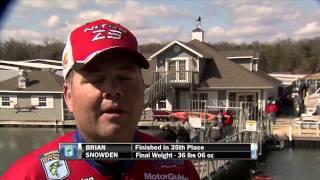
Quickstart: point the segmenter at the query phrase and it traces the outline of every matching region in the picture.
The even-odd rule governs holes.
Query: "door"
[[[258,116],[257,117],[258,113],[257,108],[258,108],[257,104],[256,93],[254,92],[251,92],[247,93],[237,93],[236,99],[237,97],[237,103],[239,103],[239,104],[244,111],[246,119],[254,119],[256,120]]]

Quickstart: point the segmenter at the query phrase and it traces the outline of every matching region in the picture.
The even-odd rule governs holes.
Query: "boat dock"
[[[73,120],[57,121],[51,120],[53,121],[37,121],[33,120],[27,121],[19,121],[9,120],[7,121],[3,120],[1,121],[0,122],[0,127],[3,126],[8,127],[6,126],[20,127],[18,126],[25,127],[23,126],[32,127],[70,127],[74,126],[75,128],[75,121]],[[144,120],[140,120],[138,123],[138,127],[141,128],[154,128],[158,127],[162,124],[167,124],[171,126],[175,126],[180,122],[178,121],[160,121]]]
[[[10,127],[10,126],[17,127],[54,127],[70,127],[75,126],[75,121],[71,120],[61,121],[57,121],[53,120],[51,121],[45,120],[47,121],[25,120],[1,120],[0,123],[0,128],[1,126]]]
[[[319,127],[320,129],[320,123],[316,121],[302,121],[298,119],[300,118],[283,118],[279,117],[278,119],[277,117],[276,123],[277,124],[273,125],[272,130],[273,135],[278,137],[281,139],[283,139],[291,141],[297,140],[304,141],[320,141],[320,132]]]
[[[288,118],[278,117],[276,123],[272,128],[272,135],[277,137],[283,140],[290,141],[306,141],[315,142],[320,141],[319,126],[318,122],[308,121],[304,122],[295,118]],[[218,176],[233,168],[237,162],[232,160],[197,160],[193,162],[199,174],[201,179],[213,179]],[[69,120],[67,121],[0,121],[0,126],[10,126],[45,127],[75,127],[75,120]],[[220,143],[246,143],[259,142],[259,136],[257,136],[258,131],[256,132],[240,132],[222,140]],[[162,124],[168,124],[171,126],[175,126],[181,121],[162,121],[142,120],[137,124],[141,128],[156,129]],[[260,134],[263,135],[264,133]]]

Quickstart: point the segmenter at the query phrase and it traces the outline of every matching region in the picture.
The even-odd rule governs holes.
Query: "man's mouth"
[[[120,109],[109,109],[111,110],[104,111],[104,113],[113,114],[123,114],[124,112],[124,110]]]
[[[119,107],[108,107],[110,108],[106,108],[101,111],[101,114],[104,114],[114,116],[119,116],[125,113],[125,110]]]

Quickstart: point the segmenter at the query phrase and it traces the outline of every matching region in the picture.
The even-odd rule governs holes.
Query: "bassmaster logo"
[[[158,174],[160,173],[154,174],[148,173],[144,173],[144,179],[147,180],[189,180],[189,178],[183,175],[179,174],[167,173],[169,174]]]

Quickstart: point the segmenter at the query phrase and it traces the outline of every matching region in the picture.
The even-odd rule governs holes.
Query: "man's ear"
[[[73,112],[73,108],[72,103],[73,105],[72,100],[73,102],[71,91],[71,85],[66,85],[68,84],[64,83],[64,88],[63,86],[64,90],[64,99],[68,108],[70,112]]]

